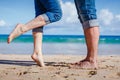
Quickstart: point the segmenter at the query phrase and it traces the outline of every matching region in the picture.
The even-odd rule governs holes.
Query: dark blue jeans
[[[35,6],[35,11],[36,17],[40,15],[43,16],[46,22],[46,24],[48,24],[54,22],[55,22],[61,19],[62,15],[62,12],[61,7],[59,1],[60,0],[34,0]],[[43,31],[43,27],[41,27],[33,29],[33,32],[42,32]]]
[[[76,7],[78,15],[78,19],[79,18],[81,23],[82,23],[84,29],[97,26],[99,25],[97,19],[96,11],[95,4],[95,0],[74,0]]]

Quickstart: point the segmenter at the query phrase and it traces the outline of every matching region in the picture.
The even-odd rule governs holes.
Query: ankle
[[[27,31],[27,26],[26,28],[25,24],[19,23],[18,22],[17,27],[20,27],[20,31],[23,33]]]
[[[41,48],[36,47],[33,52],[33,54],[41,54],[42,52]]]
[[[21,30],[23,33],[28,31],[28,30],[25,24],[20,24],[22,25]]]
[[[97,61],[97,59],[92,57],[88,57],[84,59],[93,63],[96,63]]]

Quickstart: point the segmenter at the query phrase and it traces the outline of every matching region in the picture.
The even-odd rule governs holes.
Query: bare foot
[[[32,54],[34,55],[31,55],[31,57],[40,67],[39,61],[36,54]]]
[[[73,63],[71,64],[70,68],[81,69],[97,69],[98,68],[97,63],[96,61],[83,60],[75,63]]]
[[[44,67],[45,66],[43,62],[39,61],[38,56],[39,55],[33,54],[31,57],[37,64],[38,65],[41,67]]]
[[[9,44],[12,40],[25,32],[24,24],[17,24],[15,28],[9,36],[7,41],[8,43]]]

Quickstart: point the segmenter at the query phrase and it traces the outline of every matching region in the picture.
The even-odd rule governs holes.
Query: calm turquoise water
[[[43,38],[43,43],[42,50],[43,54],[50,54],[54,55],[59,54],[63,54],[67,55],[65,54],[81,55],[85,55],[87,53],[85,41],[84,36],[80,35],[76,36],[77,35],[68,35],[70,36],[66,35],[44,35]],[[33,52],[33,37],[30,35],[23,35],[17,38],[10,44],[9,45],[6,43],[8,35],[0,35],[0,53],[5,54],[32,54]],[[120,55],[120,36],[101,36],[100,39],[99,44],[100,42],[99,47],[99,55]]]
[[[44,35],[43,38],[43,43],[85,43],[85,41],[84,36],[80,35]],[[120,44],[120,36],[100,36],[100,40],[99,43],[102,44]],[[14,40],[13,42],[16,43],[32,43],[33,42],[33,38],[32,35],[23,35],[15,39]],[[6,42],[7,40],[8,35],[0,35],[0,42]]]

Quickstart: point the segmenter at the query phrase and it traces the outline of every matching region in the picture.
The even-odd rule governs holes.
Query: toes
[[[70,64],[72,65],[80,65],[81,61],[78,62],[72,63]]]
[[[7,41],[8,44],[10,44],[11,40],[11,38],[8,38]]]
[[[82,67],[81,66],[77,64],[78,65],[70,65],[69,68],[76,69],[82,69]]]
[[[91,63],[87,61],[81,61],[83,62],[79,61],[81,62],[72,63],[70,66],[70,68],[77,69],[96,69],[96,68],[95,64]]]
[[[10,39],[8,37],[7,41],[8,45],[10,43]]]

